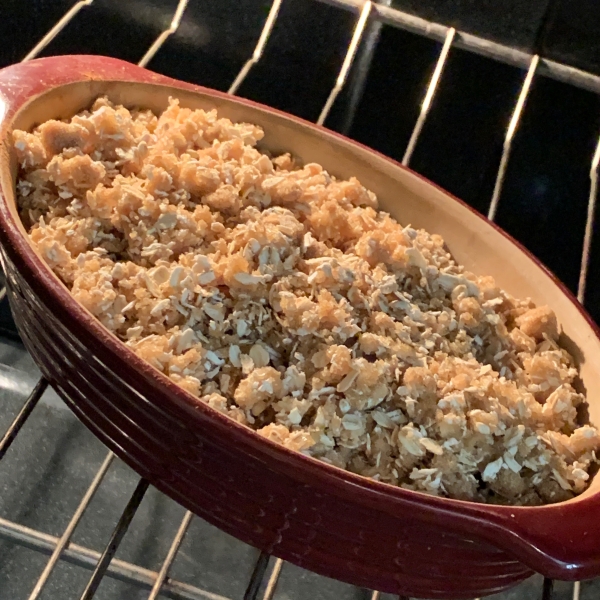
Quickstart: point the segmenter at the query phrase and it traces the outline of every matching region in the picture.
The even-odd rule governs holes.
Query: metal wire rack
[[[435,67],[424,94],[419,114],[402,159],[404,166],[409,164],[443,78],[444,68],[454,48],[461,48],[523,69],[525,74],[506,132],[487,217],[493,221],[497,212],[514,139],[535,77],[544,75],[596,93],[600,93],[600,77],[545,58],[537,54],[531,55],[513,48],[427,21],[390,7],[390,1],[374,2],[370,0],[306,0],[306,2],[321,2],[356,14],[354,29],[336,80],[317,120],[319,124],[324,124],[336,100],[346,83],[369,23],[384,24],[434,39],[442,43]],[[150,484],[140,478],[102,553],[71,542],[72,536],[115,460],[114,453],[108,452],[62,534],[59,538],[0,517],[0,536],[18,545],[27,547],[51,556],[29,595],[29,600],[35,600],[40,597],[51,575],[61,560],[93,571],[80,600],[92,600],[104,577],[121,580],[148,590],[148,600],[165,597],[181,600],[228,600],[223,597],[169,577],[169,572],[194,516],[188,510],[181,521],[159,570],[152,571],[114,557]],[[257,559],[243,595],[244,600],[273,600],[284,562],[261,552]],[[600,161],[600,139],[590,164],[587,215],[580,263],[577,297],[582,304],[585,297],[598,184],[598,169]],[[229,87],[228,94],[235,94],[252,69],[261,59],[278,17],[283,0],[273,0],[253,52]],[[40,379],[0,441],[0,460],[4,457],[48,387],[45,379]],[[38,56],[67,25],[95,1],[81,0],[73,5],[22,60],[28,61]],[[139,61],[139,65],[146,66],[159,51],[169,37],[177,32],[190,0],[179,0],[169,26],[158,37]],[[545,579],[540,592],[542,600],[552,600],[554,581]],[[572,587],[572,600],[580,600],[581,586],[576,582]],[[380,593],[372,590],[369,594],[370,600],[380,600]],[[6,289],[0,287],[0,302],[5,298]]]

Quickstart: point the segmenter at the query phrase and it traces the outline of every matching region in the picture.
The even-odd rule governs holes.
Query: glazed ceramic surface
[[[442,234],[455,258],[475,273],[494,275],[499,285],[512,294],[552,305],[565,332],[564,342],[577,359],[590,404],[591,422],[600,423],[600,341],[591,321],[569,293],[516,242],[459,201],[406,168],[339,135],[264,106],[161,76],[121,61],[97,56],[71,56],[39,59],[0,70],[0,257],[7,276],[9,299],[20,334],[41,370],[79,418],[114,452],[164,493],[226,532],[265,551],[322,574],[379,591],[429,598],[471,598],[505,589],[537,571],[557,579],[578,579],[600,575],[600,477],[580,497],[562,504],[534,508],[490,506],[432,497],[369,480],[279,447],[201,403],[136,356],[77,303],[30,245],[16,210],[14,186],[17,168],[10,137],[13,127],[28,129],[50,118],[66,118],[87,107],[101,94],[115,102],[162,111],[172,95],[191,108],[217,108],[220,115],[261,125],[266,133],[262,146],[274,152],[289,151],[303,160],[320,163],[336,177],[355,176],[378,195],[381,206],[401,222]]]

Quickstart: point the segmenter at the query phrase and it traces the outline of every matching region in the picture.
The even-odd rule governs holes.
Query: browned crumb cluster
[[[313,163],[298,168],[288,154],[274,159],[255,148],[264,133],[259,127],[218,118],[216,112],[181,108],[175,99],[159,117],[146,110],[129,110],[101,98],[91,108],[64,122],[50,121],[29,132],[14,131],[14,146],[21,166],[17,189],[21,215],[36,248],[81,304],[136,353],[204,403],[285,446],[373,479],[431,494],[469,500],[532,505],[565,500],[585,490],[600,438],[596,428],[578,423],[577,415],[584,398],[572,387],[578,373],[569,354],[557,344],[558,328],[553,310],[510,297],[489,277],[474,276],[455,263],[439,236],[401,225],[377,208],[377,199],[355,179],[340,181]]]

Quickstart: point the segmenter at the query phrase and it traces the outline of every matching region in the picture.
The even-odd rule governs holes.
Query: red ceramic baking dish
[[[34,251],[17,214],[14,188],[17,167],[11,144],[11,129],[26,129],[51,118],[66,118],[89,106],[98,95],[107,95],[115,102],[162,111],[170,96],[177,96],[183,106],[218,109],[220,115],[261,125],[266,133],[263,146],[273,151],[290,151],[303,160],[320,163],[335,176],[355,176],[379,197],[382,207],[402,222],[441,234],[457,259],[475,273],[490,274],[511,294],[552,305],[567,336],[564,342],[577,359],[589,400],[592,423],[600,424],[600,342],[596,328],[571,295],[530,255],[503,232],[444,191],[404,167],[333,132],[255,103],[170,79],[115,59],[85,55],[39,59],[0,70],[0,243],[10,302],[22,338],[41,370],[72,410],[106,445],[156,487],[209,522],[241,540],[305,568],[364,587],[418,597],[439,598],[471,598],[508,588],[536,571],[553,578],[572,580],[600,575],[600,476],[583,495],[564,503],[542,507],[505,507],[442,499],[372,481],[284,449],[204,405],[140,359],[73,300],[68,291]]]

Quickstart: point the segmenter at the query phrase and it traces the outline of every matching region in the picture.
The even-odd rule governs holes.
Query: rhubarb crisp
[[[44,122],[31,132],[14,131],[14,145],[20,168],[17,184],[18,206],[33,245],[79,303],[138,355],[202,402],[277,443],[336,466],[382,482],[443,497],[504,504],[536,505],[566,500],[586,489],[600,443],[599,430],[585,422],[585,398],[576,390],[578,374],[570,355],[560,346],[558,322],[551,308],[509,296],[491,277],[471,274],[453,259],[440,236],[400,224],[378,208],[377,198],[354,178],[339,180],[317,164],[298,165],[289,154],[274,157],[257,147],[264,134],[260,127],[219,118],[216,112],[183,108],[173,99],[162,114],[118,106],[103,98],[69,120]]]

